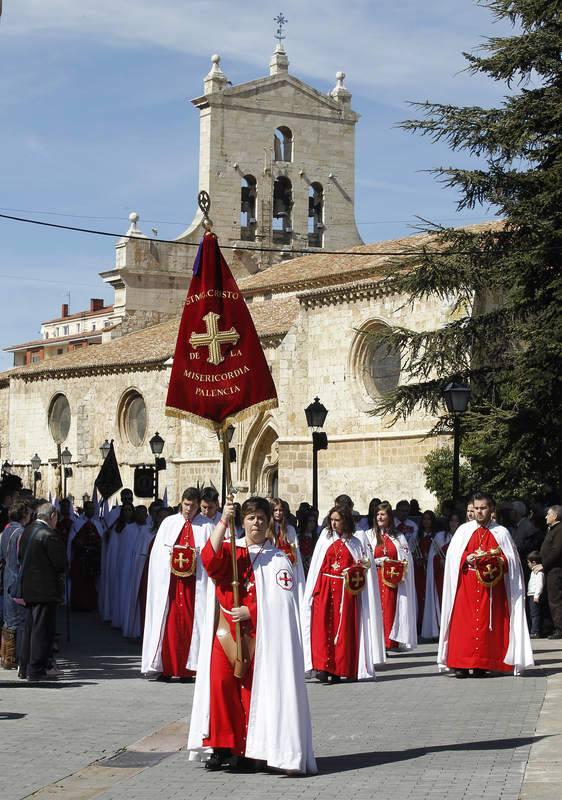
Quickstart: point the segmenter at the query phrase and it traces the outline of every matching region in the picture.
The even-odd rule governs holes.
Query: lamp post
[[[156,432],[149,442],[151,451],[155,458],[155,471],[154,494],[154,499],[157,500],[159,493],[159,470],[164,460],[160,458],[161,454],[162,454],[165,442],[163,438]]]
[[[41,478],[41,474],[39,470],[41,463],[41,459],[36,452],[35,454],[30,460],[31,465],[33,472],[33,497],[36,498],[36,489],[37,483]]]
[[[100,452],[104,461],[109,453],[111,446],[107,438],[106,438],[104,442],[100,447]]]
[[[234,425],[229,425],[226,430],[226,435],[228,446],[225,446],[221,432],[222,431],[217,431],[217,437],[222,446],[222,468],[221,491],[221,507],[223,509],[226,501],[227,483],[227,458],[230,462],[236,459],[231,458],[231,449],[229,446],[232,441],[235,430]]]
[[[67,479],[72,476],[72,470],[69,465],[70,465],[72,459],[72,455],[67,446],[61,453],[61,462],[63,466],[63,498],[67,498]]]
[[[470,387],[465,384],[453,381],[446,386],[443,393],[447,409],[453,420],[453,486],[452,490],[453,498],[453,503],[456,504],[459,498],[460,484],[460,442],[461,436],[460,419],[460,415],[466,412],[470,398]]]
[[[312,504],[315,509],[318,509],[318,451],[327,449],[328,445],[327,435],[317,429],[323,428],[328,412],[317,396],[313,401],[305,410],[305,414],[308,427],[312,429],[313,459],[312,490]]]

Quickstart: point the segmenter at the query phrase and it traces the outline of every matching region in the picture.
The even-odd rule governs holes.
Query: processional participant
[[[250,769],[253,760],[283,771],[309,774],[317,772],[312,746],[311,724],[304,674],[296,588],[296,578],[292,562],[267,537],[271,511],[267,500],[255,496],[242,504],[243,538],[236,541],[234,560],[231,541],[224,541],[234,510],[230,497],[219,522],[202,552],[201,559],[210,578],[207,599],[207,612],[201,646],[188,741],[192,759],[207,759],[206,768],[212,770],[227,768]],[[215,623],[215,604],[219,612]]]
[[[399,650],[400,646],[410,650],[417,646],[416,599],[412,556],[405,535],[395,530],[391,504],[384,501],[377,506],[374,520],[373,537],[375,562],[377,569],[382,608],[385,644],[387,651]]]
[[[429,554],[433,539],[438,530],[436,515],[429,510],[423,513],[418,531],[407,539],[414,563],[414,579],[416,591],[417,609],[417,620],[418,630],[421,629],[424,613]]]
[[[199,514],[200,494],[198,488],[190,487],[183,492],[179,513],[164,519],[155,538],[150,556],[141,672],[153,680],[170,681],[174,676],[186,681],[191,680],[196,673],[201,629],[205,618],[205,602],[207,574],[202,567],[200,553],[213,530],[207,519]]]
[[[70,570],[70,602],[72,611],[92,611],[98,608],[98,587],[101,568],[101,555],[103,528],[100,520],[95,517],[95,504],[88,500],[84,505],[83,517],[76,522],[68,543]]]
[[[339,683],[342,677],[349,680],[375,678],[374,665],[385,659],[380,650],[380,619],[378,615],[373,586],[368,574],[371,563],[364,553],[361,541],[354,534],[354,523],[350,505],[333,506],[326,518],[330,527],[323,530],[316,545],[309,569],[301,614],[306,671],[316,670],[318,679],[324,683]]]
[[[438,531],[433,538],[427,561],[427,572],[424,611],[421,636],[425,639],[438,639],[441,620],[441,607],[445,564],[447,551],[452,538],[460,523],[459,515],[455,513],[448,518],[448,530]]]
[[[285,505],[284,501],[279,498],[274,498],[270,501],[271,515],[271,519],[269,527],[269,535],[275,547],[285,553],[293,566],[297,582],[297,598],[300,605],[304,594],[306,580],[304,570],[302,558],[300,552],[299,542],[295,528],[287,522]]]
[[[439,669],[453,669],[457,678],[467,678],[471,669],[473,677],[484,677],[488,671],[501,672],[512,672],[517,675],[534,664],[525,611],[525,590],[519,557],[507,529],[492,520],[494,505],[491,496],[478,492],[473,498],[474,520],[463,524],[457,530],[448,548],[445,566],[438,659]]]

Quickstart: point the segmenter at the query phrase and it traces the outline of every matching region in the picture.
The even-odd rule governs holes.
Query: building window
[[[69,333],[69,327],[70,326],[66,325],[64,326],[63,327],[63,335],[68,335]]]
[[[96,331],[96,323],[94,323],[96,322],[92,323],[91,331],[92,329],[92,331]]]
[[[147,414],[146,405],[143,397],[137,390],[129,390],[121,399],[118,411],[118,418],[121,435],[131,444],[136,447],[142,445],[145,438],[147,427]]]
[[[76,327],[76,331],[78,334],[81,330],[81,324],[79,323],[77,323]]]
[[[108,328],[109,327],[111,323],[109,319],[105,319],[103,324],[104,328]]]
[[[308,229],[308,245],[311,247],[323,247],[324,218],[324,200],[323,187],[320,183],[314,182],[309,187]]]
[[[257,220],[256,210],[257,204],[257,185],[256,178],[251,175],[245,175],[241,182],[241,199],[240,222],[240,239],[246,241],[255,241]]]
[[[355,401],[360,410],[368,412],[372,407],[372,402],[395,389],[400,384],[401,370],[401,357],[400,352],[384,343],[377,342],[373,335],[382,331],[388,330],[388,326],[380,320],[368,320],[358,329],[351,346],[349,357],[349,366],[351,378],[350,387]]]
[[[69,432],[71,421],[71,412],[69,402],[65,395],[60,393],[55,395],[51,402],[48,413],[48,424],[51,435],[56,444],[62,444],[66,439]]]
[[[293,197],[291,181],[285,176],[280,176],[275,179],[273,188],[272,238],[274,243],[291,244],[293,230],[292,225],[292,217]]]
[[[63,354],[64,351],[63,348],[58,348],[57,351],[57,355],[59,355]]]
[[[57,337],[59,336],[59,328],[57,328],[59,327],[55,328],[54,332],[54,336]]]
[[[45,339],[48,339],[49,337],[49,333],[47,330],[45,333]]]
[[[40,357],[39,353],[32,353],[31,356],[31,363],[37,363],[41,360]]]
[[[274,137],[274,161],[279,162],[293,162],[293,135],[291,130],[288,127],[282,126],[275,130]]]

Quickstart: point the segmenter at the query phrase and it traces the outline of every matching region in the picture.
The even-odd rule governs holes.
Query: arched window
[[[324,198],[323,187],[319,182],[314,182],[309,187],[308,227],[308,245],[311,247],[323,247],[324,218]]]
[[[131,389],[124,394],[119,404],[118,413],[119,426],[122,437],[135,447],[139,446],[144,443],[147,427],[147,414],[146,405],[143,397],[138,391]]]
[[[291,130],[285,126],[281,126],[275,130],[274,137],[274,161],[292,162],[293,158],[293,135]]]
[[[293,230],[292,225],[292,209],[293,205],[292,186],[290,179],[285,176],[280,176],[275,179],[273,187],[272,239],[273,237],[273,242],[287,244],[291,242],[292,234]]]
[[[256,211],[257,207],[257,185],[256,178],[251,175],[245,175],[241,181],[241,199],[240,222],[240,239],[246,241],[255,241],[256,235],[257,215]]]
[[[51,402],[48,413],[48,423],[49,429],[55,443],[61,445],[66,439],[69,432],[71,421],[71,412],[69,403],[67,397],[60,393],[55,395]]]

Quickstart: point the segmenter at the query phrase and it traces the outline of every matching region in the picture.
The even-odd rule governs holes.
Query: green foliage
[[[453,450],[447,447],[439,447],[429,452],[426,457],[424,470],[425,482],[425,487],[436,496],[439,505],[445,500],[452,498]],[[473,488],[472,476],[469,464],[461,463],[459,472],[461,497],[468,498]]]
[[[399,327],[374,336],[401,350],[405,384],[381,398],[374,409],[374,414],[390,414],[393,421],[407,417],[419,408],[437,416],[443,412],[442,390],[451,379],[464,380],[472,386],[472,402],[465,420],[462,452],[469,460],[474,482],[501,497],[530,494],[560,487],[562,456],[562,430],[561,392],[562,334],[559,320],[562,297],[562,10],[560,2],[541,0],[487,0],[483,3],[498,19],[510,21],[516,30],[513,36],[489,38],[475,54],[465,54],[469,70],[505,82],[511,91],[498,108],[462,107],[427,102],[414,104],[423,118],[405,121],[402,128],[448,143],[453,150],[463,150],[480,159],[476,169],[438,168],[432,172],[446,185],[459,191],[458,210],[483,205],[496,208],[500,222],[466,229],[443,228],[426,222],[421,229],[425,234],[411,254],[389,264],[387,278],[393,290],[406,296],[411,304],[434,296],[456,303],[452,321],[437,330],[421,332]]]

